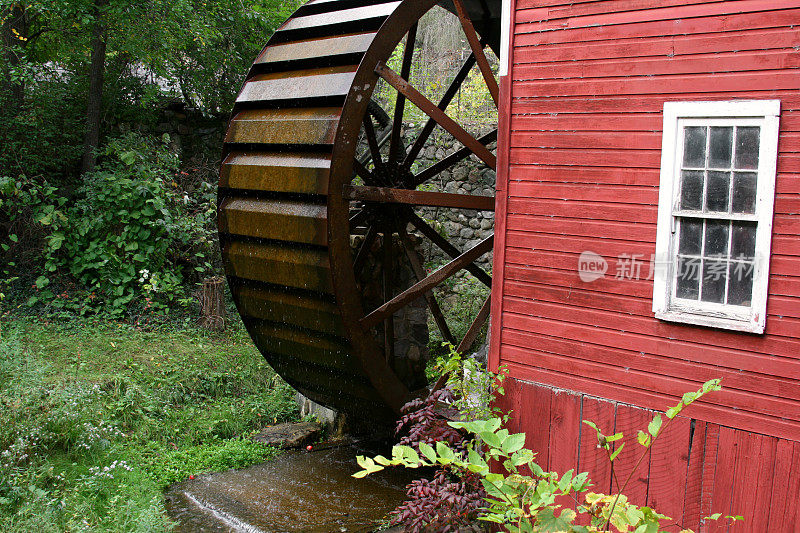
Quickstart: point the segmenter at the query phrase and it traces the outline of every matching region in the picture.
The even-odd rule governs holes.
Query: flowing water
[[[354,456],[373,453],[347,446],[318,450],[286,452],[271,462],[242,469],[205,475],[173,485],[166,493],[168,514],[180,525],[173,531],[180,533],[215,532],[255,533],[302,532],[317,533],[374,531],[377,522],[404,499],[404,486],[415,477],[415,472],[394,467],[358,480],[350,476],[359,469]]]

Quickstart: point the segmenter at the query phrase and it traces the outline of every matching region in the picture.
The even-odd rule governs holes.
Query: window
[[[777,152],[779,100],[766,101],[676,102],[665,103],[655,269],[653,310],[659,319],[759,333],[764,329]]]

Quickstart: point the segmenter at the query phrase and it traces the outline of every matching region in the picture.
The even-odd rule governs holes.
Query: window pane
[[[676,297],[697,300],[699,295],[699,286],[701,261],[697,258],[690,258],[678,257],[678,269],[676,275]]]
[[[740,169],[756,169],[758,166],[760,127],[738,127],[736,135],[736,147],[735,168]]]
[[[683,255],[701,255],[702,233],[702,220],[689,218],[680,218],[679,253]]]
[[[726,256],[728,248],[728,239],[729,221],[723,221],[707,220],[706,223],[704,256]]]
[[[703,278],[701,300],[707,302],[724,303],[725,289],[727,273],[727,261],[713,260],[706,259],[703,263]]]
[[[708,171],[708,183],[706,197],[706,210],[714,212],[728,212],[729,183],[730,173],[726,172]]]
[[[755,213],[756,189],[757,174],[753,173],[748,173],[736,172],[734,175],[733,192],[732,211],[735,213]]]
[[[731,262],[729,269],[729,282],[727,303],[733,305],[750,306],[752,297],[753,273],[754,267],[754,263],[738,262]]]
[[[710,141],[709,145],[710,149],[709,168],[730,168],[731,164],[732,146],[732,141],[733,127],[710,127]]]
[[[680,208],[686,210],[702,210],[703,185],[704,172],[700,171],[682,171],[681,176],[681,199]]]
[[[731,258],[750,258],[754,257],[755,252],[756,232],[757,224],[754,222],[732,222]]]
[[[684,151],[683,166],[691,168],[701,168],[705,167],[706,133],[706,127],[688,127],[684,128]]]

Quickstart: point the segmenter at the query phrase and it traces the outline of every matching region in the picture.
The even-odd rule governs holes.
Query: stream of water
[[[286,452],[271,462],[242,469],[205,475],[173,485],[166,493],[168,514],[179,523],[175,533],[221,532],[250,533],[306,532],[311,533],[352,532],[367,532],[375,530],[377,522],[404,499],[404,486],[415,477],[415,472],[394,467],[358,480],[352,474],[360,469],[355,460],[356,455],[368,455],[373,453],[347,446],[319,450]]]

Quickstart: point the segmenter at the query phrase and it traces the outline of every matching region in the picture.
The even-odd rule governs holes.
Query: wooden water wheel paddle
[[[489,315],[486,301],[463,339],[454,339],[432,290],[464,268],[488,286],[492,278],[475,262],[492,248],[492,236],[467,250],[459,250],[414,211],[417,205],[493,211],[494,197],[435,192],[424,186],[438,174],[473,154],[493,170],[497,160],[487,146],[496,139],[496,130],[475,138],[444,112],[472,68],[477,63],[496,106],[498,89],[483,47],[499,48],[500,2],[482,0],[457,0],[439,4],[459,17],[472,52],[438,103],[428,100],[409,77],[418,20],[438,2],[434,0],[313,0],[296,11],[275,33],[256,60],[237,99],[227,134],[219,186],[219,231],[225,269],[236,305],[254,342],[275,370],[293,387],[315,401],[364,419],[391,420],[416,392],[420,376],[401,375],[395,369],[394,316],[423,295],[442,337],[467,350]],[[416,170],[414,165],[437,124],[464,145],[426,169]],[[413,248],[410,230],[430,240],[453,260],[428,275]],[[381,261],[382,301],[377,305],[364,299],[359,275],[369,253]],[[405,147],[401,137],[401,118],[408,101],[430,117],[414,142]],[[398,91],[392,118],[370,99],[380,78]],[[398,246],[416,279],[404,287],[396,287]],[[398,73],[386,64],[403,38],[406,44]],[[353,234],[363,235],[354,247]]]

